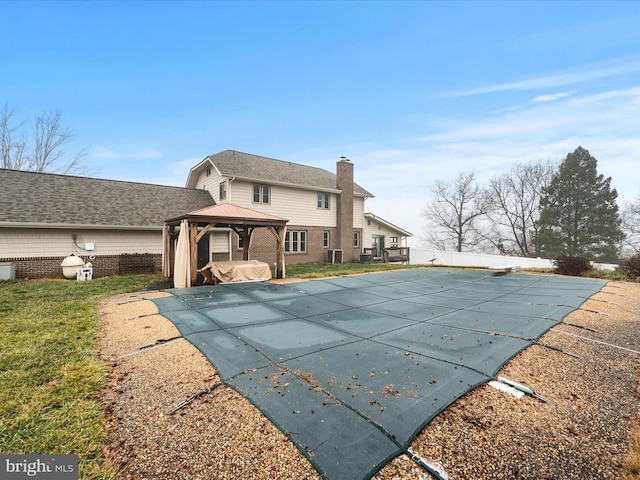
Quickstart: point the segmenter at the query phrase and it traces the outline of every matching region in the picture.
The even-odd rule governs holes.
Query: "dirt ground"
[[[432,464],[442,467],[442,478],[462,480],[515,479],[619,479],[628,447],[631,421],[638,417],[640,404],[637,388],[640,360],[640,283],[611,282],[541,338],[540,344],[528,348],[505,365],[499,375],[518,381],[553,402],[549,404],[530,396],[516,398],[485,383],[452,404],[424,428],[411,445],[412,451]],[[176,405],[220,381],[214,369],[196,348],[180,337],[142,350],[138,347],[180,335],[171,322],[159,315],[151,299],[170,294],[157,291],[111,297],[100,304],[101,320],[98,354],[109,367],[109,381],[103,397],[110,433],[109,454],[121,470],[120,479],[279,479],[314,479],[321,478],[308,461],[287,438],[249,402],[232,389],[223,385],[197,398],[175,413],[169,413]],[[374,480],[434,478],[406,455],[399,455],[373,476]]]

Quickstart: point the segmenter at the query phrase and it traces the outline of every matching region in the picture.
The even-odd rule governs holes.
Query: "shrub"
[[[636,277],[640,277],[640,252],[632,256],[624,258],[620,261],[619,266],[619,270],[626,274],[630,276]]]
[[[559,274],[577,276],[592,269],[590,261],[586,258],[578,256],[572,256],[568,255],[566,256],[560,256],[554,260],[555,271]]]

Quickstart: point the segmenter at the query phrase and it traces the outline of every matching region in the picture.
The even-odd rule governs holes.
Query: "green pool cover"
[[[171,320],[182,334],[208,358],[223,381],[251,401],[289,437],[325,479],[363,479],[370,478],[391,459],[405,451],[416,434],[443,409],[470,390],[492,379],[503,365],[603,287],[605,282],[596,280],[520,274],[496,275],[486,271],[424,268],[287,284],[252,282],[169,290],[174,296],[154,300],[161,314]]]

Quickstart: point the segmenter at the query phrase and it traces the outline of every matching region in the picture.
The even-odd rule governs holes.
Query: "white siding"
[[[373,236],[384,236],[384,246],[388,249],[391,245],[391,237],[396,236],[398,239],[397,247],[405,246],[403,239],[406,237],[401,236],[397,230],[391,229],[385,225],[369,219],[365,219],[363,234],[362,248],[367,248],[372,246],[372,240]]]
[[[0,257],[9,258],[22,258],[64,256],[74,253],[81,255],[116,255],[124,253],[143,253],[162,254],[162,231],[87,230],[27,229],[0,228]],[[86,243],[93,242],[95,247],[93,251],[85,251],[75,246],[72,237],[72,233],[78,234],[76,242],[79,247],[84,248]]]
[[[217,169],[212,166],[210,169],[210,174],[208,177],[204,168],[198,177],[196,183],[195,188],[208,190],[216,203],[220,203],[219,192],[219,186],[221,182],[228,181],[227,179],[218,173]],[[222,200],[223,203],[229,200],[229,183],[228,185],[227,200]]]
[[[210,231],[209,235],[210,243],[210,253],[229,253],[229,245],[230,239],[229,230],[220,230],[214,229]]]
[[[244,207],[278,216],[289,220],[289,225],[336,227],[336,194],[330,194],[330,209],[317,208],[317,191],[289,188],[271,184],[271,193],[270,204],[253,203],[253,183],[237,180],[231,183],[229,202]]]
[[[357,229],[360,228],[364,228],[365,223],[364,218],[364,207],[365,199],[357,197],[354,200],[354,209],[353,213],[354,223],[353,227]]]

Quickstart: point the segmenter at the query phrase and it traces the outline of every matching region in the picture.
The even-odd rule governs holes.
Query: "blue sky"
[[[184,186],[189,168],[210,154],[230,149],[311,165],[335,171],[335,162],[343,155],[354,161],[356,181],[377,196],[367,201],[367,210],[414,233],[416,246],[425,224],[420,214],[429,199],[429,186],[436,180],[450,181],[463,171],[475,171],[482,183],[519,162],[562,158],[581,145],[598,159],[599,172],[611,177],[621,205],[640,194],[640,1],[442,2],[256,2],[0,2],[0,103],[19,108],[22,118],[57,108],[77,135],[69,150],[87,149],[85,161],[98,177]]]

